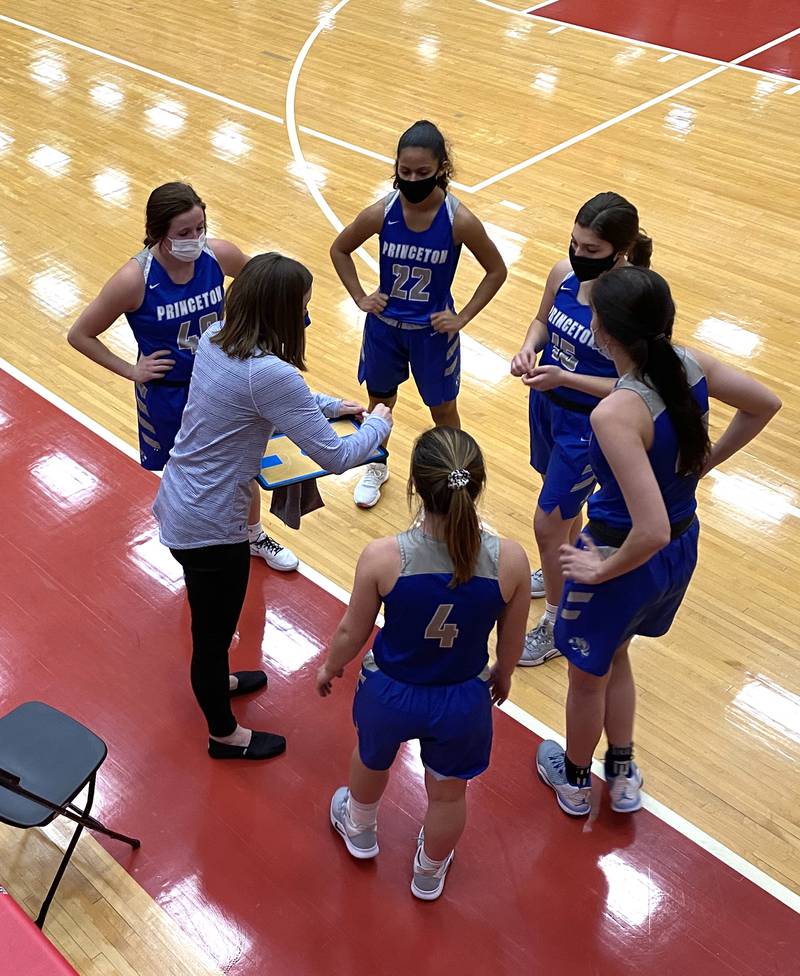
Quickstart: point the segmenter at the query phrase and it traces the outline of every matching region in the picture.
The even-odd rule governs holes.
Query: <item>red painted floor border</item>
[[[800,11],[795,0],[772,0],[768,4],[757,0],[670,0],[658,3],[631,3],[626,0],[606,0],[602,4],[587,0],[559,0],[532,14],[694,54],[724,61],[729,61],[800,26]],[[766,51],[760,68],[771,71],[773,62]]]
[[[0,525],[0,585],[5,607],[0,632],[4,709],[33,698],[47,701],[88,724],[109,743],[109,758],[101,770],[97,810],[100,816],[143,839],[135,855],[110,841],[103,843],[225,972],[238,975],[439,973],[443,966],[460,973],[620,974],[625,973],[786,976],[796,964],[800,917],[647,812],[624,818],[605,807],[591,832],[561,813],[531,771],[535,737],[499,711],[492,768],[470,788],[470,822],[442,899],[433,905],[415,901],[408,890],[410,861],[424,803],[421,779],[411,748],[400,761],[381,814],[381,853],[375,862],[354,863],[326,822],[329,796],[342,780],[353,735],[349,715],[353,677],[338,684],[334,699],[323,702],[313,693],[314,660],[341,614],[341,603],[300,575],[282,576],[255,566],[234,659],[240,667],[268,666],[270,691],[236,708],[244,722],[287,734],[287,756],[263,765],[214,763],[205,756],[203,726],[188,689],[188,625],[177,566],[156,541],[149,506],[156,485],[151,475],[16,381],[0,373],[0,426],[4,444],[0,473],[4,517]]]

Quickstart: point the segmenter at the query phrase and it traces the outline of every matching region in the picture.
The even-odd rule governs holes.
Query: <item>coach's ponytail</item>
[[[663,277],[651,270],[629,266],[612,270],[598,278],[593,287],[591,301],[599,325],[606,334],[622,346],[633,361],[639,374],[659,393],[676,431],[679,447],[678,472],[683,475],[699,475],[704,467],[711,447],[702,409],[692,394],[683,363],[671,343],[675,308],[668,284]]]
[[[481,547],[481,532],[476,502],[484,487],[486,479],[484,462],[479,446],[471,436],[462,430],[448,427],[436,427],[420,435],[415,443],[412,454],[410,475],[407,488],[409,504],[415,492],[420,497],[426,513],[437,516],[442,520],[444,537],[454,568],[450,586],[455,587],[472,578]]]
[[[649,269],[653,250],[653,241],[640,228],[637,208],[618,193],[608,191],[597,194],[583,205],[577,213],[575,221],[579,226],[589,229],[600,238],[613,246],[615,254],[625,254],[630,264]]]

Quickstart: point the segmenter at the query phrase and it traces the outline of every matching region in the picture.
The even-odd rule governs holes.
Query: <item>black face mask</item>
[[[413,204],[419,204],[429,197],[436,187],[438,178],[435,174],[432,176],[424,179],[416,180],[405,180],[396,175],[396,183],[397,187],[406,199]]]
[[[602,258],[592,258],[580,256],[576,256],[573,246],[569,247],[569,260],[575,275],[580,282],[584,282],[596,279],[602,274],[610,270],[616,262],[618,255],[614,253]]]

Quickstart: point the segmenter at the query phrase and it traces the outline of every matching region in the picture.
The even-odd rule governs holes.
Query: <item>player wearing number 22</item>
[[[436,425],[461,427],[456,403],[460,384],[460,331],[491,300],[506,278],[505,263],[479,220],[447,190],[453,171],[449,148],[435,124],[422,119],[410,127],[399,139],[395,167],[394,192],[366,209],[337,237],[330,250],[335,269],[359,309],[367,313],[358,376],[368,389],[370,409],[379,401],[390,407],[396,402],[398,386],[412,375]],[[469,302],[456,314],[451,288],[463,243],[475,256],[486,273]],[[351,254],[369,238],[378,234],[380,251],[380,280],[378,290],[368,295],[361,286]],[[356,487],[354,498],[360,508],[375,506],[389,471],[386,464],[371,464]]]
[[[369,543],[358,562],[350,604],[332,640],[328,656],[318,675],[318,689],[324,696],[370,636],[382,602],[386,623],[363,661],[353,711],[359,741],[351,757],[349,786],[338,788],[331,801],[330,820],[354,858],[377,856],[377,809],[399,746],[407,740],[420,739],[429,804],[413,864],[412,893],[428,901],[441,895],[453,851],[466,822],[466,783],[488,768],[492,738],[491,704],[506,699],[523,638],[529,604],[529,564],[520,544],[482,532],[474,505],[486,481],[482,454],[472,437],[460,430],[440,426],[423,434],[414,445],[408,490],[421,498],[421,518],[408,532]],[[497,663],[489,669],[487,638],[497,624]]]
[[[617,193],[605,192],[593,197],[579,209],[572,232],[568,258],[558,262],[549,273],[541,304],[518,354],[513,358],[510,371],[530,387],[529,410],[531,465],[544,479],[534,517],[534,531],[542,565],[531,579],[531,596],[546,598],[545,612],[539,624],[527,635],[520,665],[539,665],[560,652],[554,647],[553,628],[562,587],[559,558],[559,547],[576,538],[581,522],[581,510],[597,483],[589,462],[590,414],[601,398],[610,393],[617,378],[614,363],[602,356],[592,340],[590,299],[595,280],[612,269],[631,264],[648,267],[653,243],[640,230],[637,209]]]

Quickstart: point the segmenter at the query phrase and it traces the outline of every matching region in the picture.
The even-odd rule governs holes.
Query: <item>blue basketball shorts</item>
[[[372,666],[362,666],[353,706],[353,719],[358,735],[359,754],[364,765],[373,770],[390,769],[402,742],[419,739],[423,765],[437,778],[473,779],[485,771],[489,764],[492,742],[492,706],[488,683],[479,677],[458,684],[429,686],[408,684],[394,679]]]
[[[141,463],[148,470],[162,470],[166,464],[181,424],[182,415],[188,398],[189,384],[168,384],[156,381],[146,384],[136,384],[135,390]]]
[[[589,460],[588,450],[591,428],[589,415],[559,406],[539,391],[531,390],[529,398],[530,465],[544,478],[537,505],[547,514],[558,508],[563,519],[568,520],[578,515],[596,484]]]
[[[696,566],[699,526],[696,519],[689,528],[637,569],[597,585],[588,585],[566,580],[558,610],[554,632],[554,645],[576,667],[598,676],[606,675],[618,647],[635,635],[659,637],[667,633],[680,606]],[[582,549],[583,541],[579,538],[578,544]]]
[[[423,402],[430,408],[456,399],[460,385],[460,336],[437,332],[429,328],[411,330],[389,325],[369,313],[365,323],[358,374],[359,383],[366,383],[368,393],[385,393],[395,389],[409,378],[409,370],[413,377]]]

